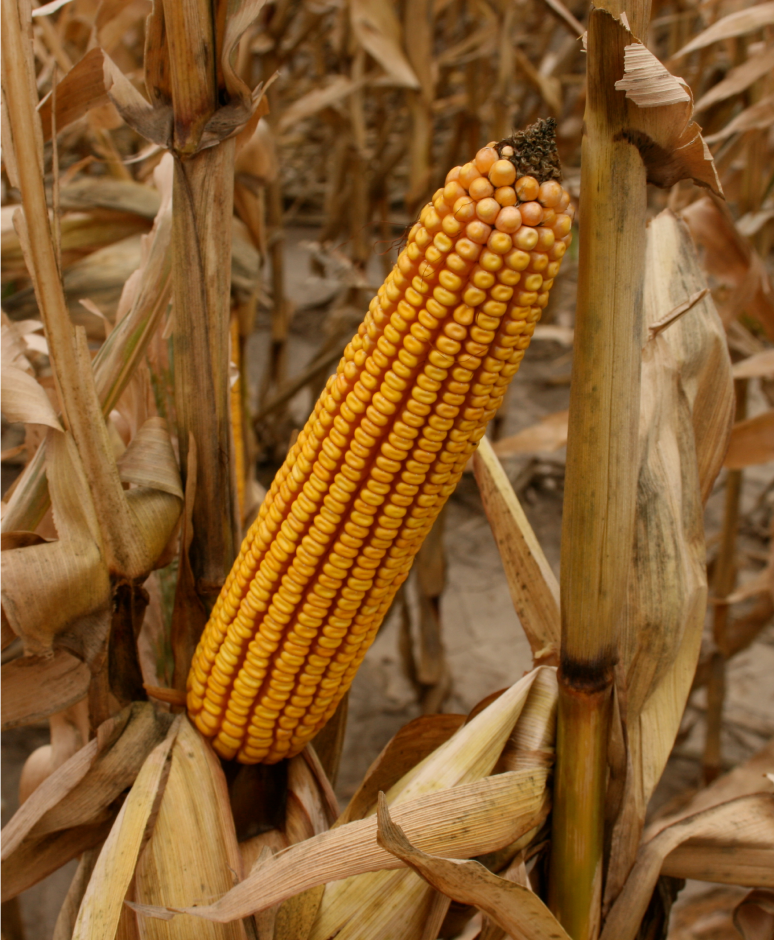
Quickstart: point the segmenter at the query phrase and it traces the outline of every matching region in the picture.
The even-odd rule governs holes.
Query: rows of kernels
[[[456,170],[423,211],[395,268],[383,285],[271,489],[219,599],[196,655],[189,683],[189,706],[197,723],[224,756],[273,761],[299,751],[327,720],[343,695],[427,532],[457,481],[516,370],[547,297],[566,239],[566,213],[569,198],[559,186],[516,179],[511,164],[480,152],[474,163]],[[527,210],[528,226],[516,204],[520,192],[544,204]]]

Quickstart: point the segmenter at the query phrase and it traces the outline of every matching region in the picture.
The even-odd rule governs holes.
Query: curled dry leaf
[[[502,774],[428,795],[394,807],[393,814],[414,842],[427,851],[467,857],[496,849],[513,841],[533,827],[536,819],[542,817],[546,772],[525,770]],[[223,923],[269,907],[306,889],[331,880],[361,873],[403,867],[399,861],[377,845],[376,838],[376,818],[372,816],[324,833],[290,848],[264,863],[257,864],[244,880],[213,905],[178,909],[184,913]],[[146,908],[145,913],[164,916],[166,911]]]
[[[559,585],[491,444],[483,437],[473,458],[474,471],[488,519],[496,540],[516,612],[530,643],[535,664],[557,664],[560,641]]]
[[[46,425],[60,431],[62,427],[48,396],[43,388],[34,377],[24,370],[4,363],[1,374],[2,386],[2,412],[7,421]]]
[[[774,935],[774,891],[758,889],[749,893],[735,909],[733,917],[734,925],[745,940],[766,940]]]
[[[465,722],[465,716],[453,714],[422,715],[412,720],[395,734],[370,766],[357,790],[337,822],[337,826],[362,818],[372,810],[380,790],[387,790],[416,765],[448,740]]]
[[[91,678],[89,666],[62,648],[47,657],[23,656],[2,666],[2,730],[34,723],[73,705],[87,694]]]
[[[691,687],[699,654],[707,597],[702,499],[708,496],[721,465],[733,415],[733,391],[730,362],[722,325],[707,293],[684,315],[659,333],[650,334],[643,351],[640,426],[640,462],[634,553],[625,620],[620,642],[619,687],[629,751],[624,788],[613,831],[606,903],[611,903],[622,886],[637,851],[648,801],[667,761]],[[648,231],[644,306],[647,326],[659,322],[687,296],[704,290],[703,278],[687,228],[668,210],[652,221]]]
[[[445,854],[465,856],[503,847],[533,829],[544,816],[546,766],[537,761],[517,772],[479,779],[493,770],[505,743],[525,705],[536,677],[546,670],[535,670],[497,699],[389,789],[388,798],[395,808],[395,816],[423,849],[433,842],[443,843]],[[350,876],[401,867],[399,863],[376,844],[375,805],[369,818],[347,823],[292,847],[267,862],[257,865],[244,881],[211,907],[195,909],[198,915],[223,922],[268,907],[308,889],[336,879],[350,879],[331,885],[312,931],[312,937],[325,932],[331,919],[344,927],[355,913],[359,919],[376,916],[385,886],[406,929],[421,930],[422,915],[432,893],[419,879],[407,872],[387,872],[356,879]],[[552,721],[550,705],[544,720]]]
[[[617,90],[624,91],[629,102],[630,138],[638,148],[646,166],[648,182],[667,188],[684,179],[692,179],[696,184],[710,189],[718,195],[723,193],[712,156],[701,135],[701,128],[692,121],[693,101],[690,89],[682,79],[673,76],[643,44],[636,41],[626,45],[624,53],[624,75],[614,84]],[[618,30],[625,30],[633,40],[630,32],[620,21],[616,21]]]
[[[766,794],[757,794],[730,801],[674,823],[642,846],[624,887],[605,922],[600,940],[634,940],[660,873],[676,877],[688,877],[717,882],[765,887],[774,886],[774,797]]]
[[[722,80],[715,85],[696,103],[695,112],[706,109],[726,99],[744,91],[760,78],[771,73],[774,68],[774,46],[768,46],[761,51],[751,56],[742,64],[731,69]]]
[[[146,835],[146,830],[152,821],[154,808],[164,790],[170,754],[176,740],[180,723],[184,720],[181,716],[174,722],[165,739],[152,750],[143,764],[101,850],[82,900],[73,932],[73,940],[99,940],[115,936],[124,907],[124,899],[131,882],[140,850]]]
[[[770,339],[774,339],[774,292],[764,265],[747,240],[740,234],[726,205],[707,197],[693,203],[680,212],[690,228],[692,237],[703,254],[702,263],[713,291],[713,295],[724,324],[728,327],[732,320],[744,312],[759,321]]]
[[[768,2],[749,7],[723,17],[691,40],[674,55],[673,59],[682,58],[717,41],[726,40],[752,32],[774,23],[774,2]]]
[[[753,130],[764,130],[774,124],[774,95],[770,95],[747,108],[731,120],[726,126],[716,133],[706,137],[707,143],[712,144],[721,142],[731,136]]]
[[[502,438],[493,444],[493,451],[499,458],[512,456],[524,453],[544,452],[554,452],[567,445],[568,410],[564,410],[546,416],[537,423],[513,435]]]
[[[414,89],[420,89],[419,80],[403,52],[401,41],[401,27],[392,7],[377,0],[351,0],[350,13],[353,32],[362,46],[382,67],[396,85]]]
[[[774,409],[736,423],[733,427],[728,450],[724,464],[729,469],[741,469],[750,466],[766,463],[774,459]]]
[[[98,727],[96,737],[46,779],[20,808],[3,830],[2,871],[3,899],[13,897],[107,837],[118,807],[116,800],[132,785],[149,752],[164,739],[172,721],[172,715],[157,713],[149,703],[136,703]]]
[[[569,936],[543,902],[528,888],[492,873],[478,862],[439,857],[422,852],[411,843],[400,826],[391,819],[385,795],[379,792],[377,841],[384,848],[393,854],[416,872],[433,887],[458,902],[477,906],[513,937],[525,940],[569,940]]]

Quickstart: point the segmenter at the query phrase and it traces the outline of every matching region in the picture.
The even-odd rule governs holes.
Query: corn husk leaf
[[[691,877],[710,881],[766,887],[774,885],[774,799],[771,795],[757,794],[730,801],[679,821],[665,829],[640,848],[635,864],[605,923],[600,940],[631,940],[635,937],[660,873],[678,877]]]
[[[3,898],[13,897],[107,837],[117,810],[116,800],[134,781],[149,752],[164,739],[172,719],[170,715],[156,712],[149,703],[136,703],[99,726],[96,738],[61,766],[38,787],[12,818],[3,831],[2,880]]]
[[[50,657],[21,657],[2,666],[2,731],[39,721],[72,705],[87,694],[91,678],[90,668],[84,662],[63,649],[59,649]]]
[[[77,210],[86,211],[101,209],[134,215],[153,221],[160,212],[165,195],[155,187],[129,179],[83,177],[77,178],[60,189],[60,207],[64,210]],[[158,171],[154,175],[158,178]]]
[[[228,890],[241,875],[241,862],[228,797],[226,782],[219,762],[209,746],[187,719],[183,718],[179,733],[173,746],[169,776],[151,837],[137,863],[135,895],[139,904],[175,906],[195,900],[200,903]],[[147,919],[141,925],[142,936],[148,940],[168,940],[192,937],[244,940],[242,923],[228,925],[204,924],[183,916],[170,921]]]
[[[64,901],[60,909],[54,929],[52,940],[72,940],[72,936],[79,910],[93,870],[97,860],[101,846],[97,846],[85,851],[81,856],[76,870]]]
[[[433,793],[394,807],[393,815],[415,843],[427,851],[463,857],[480,854],[510,843],[532,827],[536,818],[542,815],[546,775],[542,771],[526,770],[503,774]],[[372,871],[402,868],[402,864],[376,843],[377,820],[372,816],[323,833],[289,849],[266,862],[256,865],[245,880],[218,901],[209,906],[183,908],[182,912],[224,923],[267,908],[306,889],[331,880]],[[143,908],[143,912],[164,915],[165,911]]]
[[[55,117],[57,132],[60,132],[67,126],[84,115],[92,108],[106,104],[109,100],[104,82],[103,55],[101,48],[94,48],[89,51],[72,68],[57,85],[56,94],[56,110]],[[51,94],[38,106],[44,139],[49,141],[52,131],[53,100]]]
[[[449,854],[466,854],[465,840],[475,841],[476,849],[467,848],[470,855],[479,853],[481,842],[507,844],[534,827],[534,819],[543,812],[546,769],[530,769],[483,780],[479,778],[492,770],[541,670],[535,670],[508,690],[394,785],[387,796],[397,804],[409,804],[396,810],[411,832],[416,830],[421,844],[423,839],[450,841],[455,845]],[[208,908],[196,908],[196,915],[223,922],[268,908],[292,896],[337,878],[401,866],[392,856],[380,849],[375,840],[376,827],[373,815],[320,834],[255,867],[241,884]],[[421,906],[426,891],[416,891],[416,878],[409,892]],[[491,807],[511,801],[513,810],[495,812]],[[360,910],[367,910],[362,882],[359,886]],[[464,826],[461,820],[469,813],[474,814]],[[449,826],[450,813],[458,822]]]
[[[729,469],[740,469],[774,460],[774,408],[755,416],[736,423],[732,430],[729,446],[724,465]]]
[[[164,790],[171,753],[182,718],[178,718],[173,724],[164,740],[151,751],[142,766],[101,850],[82,900],[73,933],[73,940],[108,940],[116,935],[124,906],[124,899],[131,882],[137,860],[149,823],[152,825],[153,811]]]
[[[733,409],[731,370],[722,325],[707,294],[660,333],[650,329],[643,353],[640,430],[641,463],[638,487],[636,538],[626,620],[620,647],[619,686],[628,743],[628,760],[618,806],[609,807],[618,815],[613,831],[606,903],[610,903],[621,887],[637,850],[648,801],[665,765],[684,710],[698,659],[706,606],[706,583],[703,514],[700,495],[708,496],[724,455]],[[645,303],[646,326],[658,323],[686,295],[703,291],[703,278],[686,227],[668,210],[657,217],[649,226],[646,258]]]
[[[483,438],[473,458],[474,471],[488,519],[496,540],[516,612],[529,641],[535,664],[557,664],[560,642],[559,585],[491,444]]]
[[[399,858],[436,889],[458,902],[477,906],[517,940],[569,940],[569,936],[543,902],[527,888],[495,875],[478,862],[441,858],[424,853],[412,845],[401,828],[391,818],[384,793],[379,794],[377,839],[380,845]]]
[[[340,825],[365,817],[375,804],[380,790],[386,791],[410,770],[448,740],[465,722],[464,715],[446,714],[420,716],[412,720],[393,736],[368,769],[358,789],[336,824]]]
[[[327,887],[309,940],[319,940],[335,935],[344,940],[357,935],[362,926],[361,920],[367,917],[375,937],[420,937],[434,904],[434,892],[410,872],[381,872],[335,882]],[[444,786],[455,786],[491,773],[511,730],[528,703],[534,682],[545,669],[537,669],[526,676],[475,716],[448,741],[411,770],[386,793],[388,801],[395,806]],[[395,899],[389,917],[385,918],[380,898],[386,895]],[[372,815],[376,809],[375,803],[368,812]]]

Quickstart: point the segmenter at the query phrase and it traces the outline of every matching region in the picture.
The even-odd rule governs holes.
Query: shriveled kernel
[[[486,294],[481,290],[475,287],[471,286],[464,293],[463,298],[466,304],[474,307],[484,302],[486,298]]]
[[[465,261],[470,262],[475,261],[478,257],[481,251],[481,245],[467,238],[460,238],[456,244],[456,251]]]
[[[481,252],[479,259],[479,264],[486,270],[493,272],[499,270],[503,265],[503,259],[501,255],[494,252],[488,248]]]
[[[500,159],[493,164],[489,172],[489,179],[493,186],[497,188],[504,186],[509,186],[513,184],[516,178],[516,171],[512,163],[508,160]]]
[[[448,214],[442,221],[442,228],[444,233],[452,237],[458,235],[461,231],[463,227],[462,223],[455,218],[453,214]]]
[[[495,282],[495,276],[490,272],[482,268],[477,266],[470,278],[474,286],[484,291],[488,290]]]
[[[538,230],[538,237],[537,250],[547,252],[552,247],[555,242],[555,234],[550,228],[546,228],[541,226]]]

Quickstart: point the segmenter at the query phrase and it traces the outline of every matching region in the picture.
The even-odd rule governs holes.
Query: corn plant
[[[644,45],[651,12],[646,0],[593,8],[586,32],[587,90],[581,151],[579,274],[559,582],[485,433],[519,368],[571,241],[574,207],[562,176],[551,117],[474,149],[439,178],[430,164],[432,12],[426,4],[404,56],[392,7],[352,0],[351,125],[355,142],[364,134],[362,87],[367,53],[406,95],[412,131],[406,203],[420,205],[432,180],[438,184],[280,468],[237,552],[246,510],[245,422],[240,386],[229,384],[229,364],[244,362],[240,309],[232,317],[230,284],[240,276],[231,237],[235,202],[257,249],[274,255],[272,375],[281,383],[286,314],[278,245],[266,247],[262,208],[239,170],[239,153],[260,144],[271,68],[254,88],[238,66],[245,32],[262,10],[263,0],[155,0],[145,27],[143,96],[104,47],[95,44],[42,104],[38,100],[31,11],[25,2],[3,0],[3,91],[6,176],[21,197],[13,224],[44,329],[53,396],[32,377],[20,335],[3,321],[12,417],[47,430],[9,498],[3,518],[3,643],[21,645],[24,655],[5,665],[4,728],[51,717],[52,747],[25,768],[25,802],[3,830],[3,898],[8,901],[76,857],[79,866],[56,925],[55,938],[189,937],[329,940],[458,936],[477,909],[483,917],[476,936],[620,940],[662,934],[669,917],[671,879],[690,877],[752,887],[737,915],[742,930],[766,912],[774,882],[774,813],[765,782],[740,790],[720,779],[677,817],[646,829],[646,808],[669,757],[697,668],[708,594],[702,508],[726,455],[734,415],[733,374],[723,328],[686,223],[668,208],[647,222],[648,183],[667,189],[689,180],[723,199],[716,166],[695,122],[691,93]],[[533,659],[531,671],[463,716],[425,715],[400,730],[374,762],[342,813],[332,787],[344,732],[347,690],[429,531],[470,461]],[[148,218],[139,265],[122,289],[117,324],[92,360],[85,327],[74,325],[66,294],[57,132],[108,104],[157,156],[158,201]],[[178,568],[170,624],[159,628],[154,660],[140,640],[150,590],[174,557]],[[290,25],[313,29],[292,4],[275,4],[267,31],[277,46],[266,61],[277,66]],[[108,131],[95,125],[92,137],[118,181],[128,182]],[[53,139],[52,214],[45,186],[44,140]],[[272,224],[281,225],[281,192],[274,178],[268,206]],[[352,211],[355,226],[367,201],[360,176]],[[576,30],[573,13],[551,0],[566,29]],[[766,26],[761,6],[737,30]],[[328,353],[307,372],[312,381],[334,361]],[[544,99],[552,101],[552,85],[534,73]],[[128,441],[115,439],[124,408]]]

